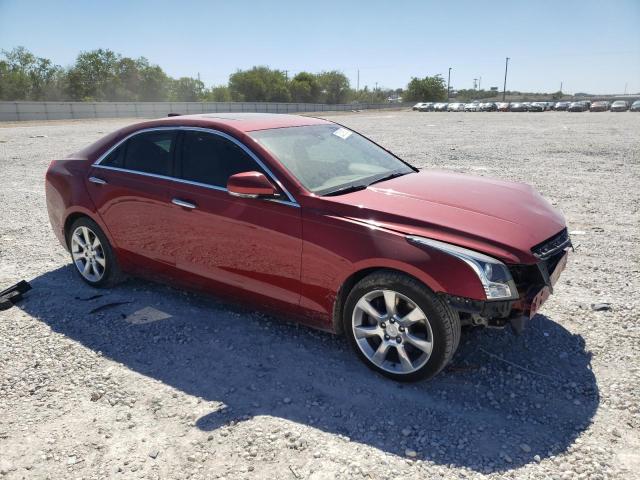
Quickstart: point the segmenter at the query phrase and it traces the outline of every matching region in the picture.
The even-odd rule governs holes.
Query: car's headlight
[[[406,237],[411,244],[429,246],[454,256],[467,263],[478,277],[483,286],[487,299],[492,300],[503,299],[513,299],[518,297],[517,289],[507,266],[499,260],[478,252],[454,245],[431,239],[412,235]]]

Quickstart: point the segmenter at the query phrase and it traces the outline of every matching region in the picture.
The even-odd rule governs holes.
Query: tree
[[[324,103],[333,104],[346,103],[348,100],[350,84],[348,78],[343,73],[336,70],[321,72],[317,77],[319,82]]]
[[[189,77],[182,77],[171,82],[170,97],[170,101],[193,102],[201,101],[203,99],[204,85],[200,80]]]
[[[61,67],[55,65],[48,59],[37,57],[23,47],[17,47],[9,51],[2,50],[0,62],[0,99],[7,100],[56,100],[60,98],[64,72]]]
[[[230,94],[229,88],[225,85],[220,85],[212,87],[206,92],[205,97],[206,101],[221,102],[228,102],[232,101],[231,92]]]
[[[289,84],[289,89],[291,93],[292,100],[295,102],[308,103],[315,103],[320,101],[320,94],[321,92],[320,85],[317,78],[314,74],[306,72],[300,72],[293,78]]]
[[[81,52],[78,56],[74,65],[68,72],[68,92],[71,98],[75,100],[103,101],[108,100],[113,100],[116,96],[116,91],[118,87],[119,81],[117,74],[117,65],[120,60],[120,56],[110,50],[99,49],[86,52]]]
[[[406,101],[442,101],[447,99],[447,86],[445,80],[439,75],[423,77],[422,79],[413,76],[405,91],[403,99]]]
[[[171,80],[159,66],[155,65],[150,65],[146,59],[140,58],[138,64],[140,80],[138,96],[138,100],[143,101],[165,101],[169,98],[170,84]]]
[[[251,69],[243,71],[239,70],[230,76],[229,83],[229,90],[234,101],[275,102],[288,102],[292,99],[287,86],[287,81],[284,72],[277,70],[273,70],[264,66],[256,66]]]

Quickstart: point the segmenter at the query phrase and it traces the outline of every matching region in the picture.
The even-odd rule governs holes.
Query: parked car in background
[[[475,112],[480,111],[480,103],[478,102],[474,102],[470,103],[466,103],[464,107],[464,111]]]
[[[457,103],[450,103],[448,106],[448,111],[456,112],[460,112],[464,111],[465,108],[465,104],[463,103],[459,103],[455,102]]]
[[[566,264],[571,243],[563,216],[529,185],[442,171],[418,170],[356,132],[326,120],[293,115],[220,113],[178,116],[130,125],[110,134],[65,159],[51,161],[46,176],[46,203],[53,232],[69,254],[75,273],[92,288],[114,285],[122,272],[160,278],[277,311],[316,328],[344,334],[358,356],[372,369],[397,380],[409,381],[432,377],[444,368],[457,350],[463,325],[512,326],[519,332],[548,297]],[[318,356],[318,370],[327,359]],[[295,362],[295,352],[286,360]]]
[[[554,110],[559,111],[566,111],[568,108],[571,102],[565,101],[558,101],[560,102],[556,102],[554,106]]]
[[[418,107],[418,111],[423,112],[429,112],[434,110],[434,103],[432,102],[425,102],[427,103],[422,103],[420,107]]]
[[[514,102],[516,103],[511,103],[509,107],[510,111],[515,112],[527,112],[529,108],[527,104],[526,103],[518,102]]]
[[[532,112],[544,112],[547,108],[546,102],[534,102],[529,105],[528,110]]]
[[[626,111],[629,109],[629,105],[627,101],[619,100],[613,102],[610,109],[613,112],[619,112]]]
[[[635,112],[640,111],[640,100],[637,100],[633,102],[629,110],[633,112]]]
[[[420,107],[425,103],[422,102],[418,102],[420,103],[416,103],[412,108],[413,111],[418,111]]]
[[[449,104],[445,102],[440,102],[442,103],[436,103],[434,106],[434,111],[439,112],[444,112],[448,111],[448,106]]]
[[[505,112],[509,111],[510,107],[510,106],[509,102],[500,102],[496,104],[497,110],[498,111]]]
[[[571,102],[567,109],[567,111],[572,112],[584,112],[589,110],[589,105],[584,101],[578,101],[576,102]]]
[[[610,102],[606,101],[597,101],[592,103],[590,107],[590,111],[595,112],[599,112],[608,111],[610,108]]]
[[[493,111],[497,111],[497,104],[493,102],[488,102],[486,103],[482,103],[480,107],[480,111],[488,112]]]
[[[549,101],[551,102],[544,102],[546,105],[546,110],[554,110],[555,102]]]

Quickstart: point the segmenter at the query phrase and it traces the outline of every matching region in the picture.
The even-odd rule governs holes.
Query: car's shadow
[[[266,315],[223,304],[207,296],[189,294],[161,285],[134,279],[109,291],[95,290],[83,284],[69,266],[47,273],[32,280],[33,289],[17,307],[61,333],[141,374],[157,379],[186,393],[229,406],[198,418],[195,428],[211,431],[230,421],[261,415],[275,416],[337,434],[392,454],[405,455],[407,448],[416,451],[418,458],[490,472],[508,470],[565,451],[589,424],[599,404],[598,389],[583,339],[542,315],[535,318],[528,330],[519,338],[508,331],[474,330],[464,333],[459,351],[450,367],[432,381],[400,385],[369,370],[352,353],[343,338],[282,322]],[[150,306],[172,317],[143,324],[133,323],[124,317]],[[95,308],[119,302],[131,302],[111,306],[90,314]]]

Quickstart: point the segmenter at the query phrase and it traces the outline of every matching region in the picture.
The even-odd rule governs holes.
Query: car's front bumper
[[[483,324],[488,326],[501,327],[511,324],[514,330],[519,334],[528,322],[539,310],[553,292],[554,287],[565,268],[567,263],[569,251],[572,247],[566,228],[563,231],[534,248],[534,254],[540,259],[536,264],[526,265],[510,265],[509,268],[517,288],[519,298],[504,300],[477,300],[443,294],[444,299],[451,307],[470,320],[470,324]]]

